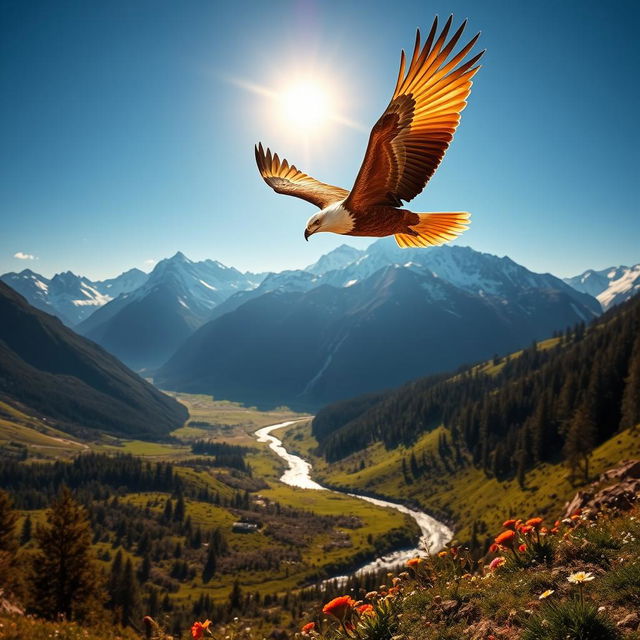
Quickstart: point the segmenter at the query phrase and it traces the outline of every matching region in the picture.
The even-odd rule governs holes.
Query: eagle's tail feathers
[[[470,221],[470,214],[466,212],[442,212],[438,213],[418,213],[419,223],[408,228],[416,234],[403,233],[395,234],[396,243],[402,248],[415,248],[441,245],[459,236],[468,228]]]

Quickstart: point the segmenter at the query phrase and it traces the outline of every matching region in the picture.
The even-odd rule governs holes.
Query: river
[[[404,505],[381,499],[360,495],[353,493],[347,493],[352,497],[361,499],[381,507],[391,508],[411,516],[420,527],[421,533],[419,544],[416,548],[395,551],[367,563],[353,573],[358,574],[379,569],[387,569],[405,562],[427,548],[434,552],[440,550],[453,536],[453,532],[444,524],[423,512],[409,508]],[[301,457],[288,452],[279,439],[271,433],[277,430],[284,429],[298,421],[289,421],[261,428],[255,432],[258,442],[268,443],[269,447],[280,457],[287,462],[288,467],[279,480],[290,486],[313,490],[330,490],[312,479],[311,475],[312,465]],[[347,576],[337,576],[337,581]]]

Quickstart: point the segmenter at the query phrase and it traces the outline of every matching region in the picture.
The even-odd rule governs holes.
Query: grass
[[[457,538],[469,540],[474,522],[483,523],[481,530],[494,528],[506,518],[518,513],[536,513],[543,516],[559,514],[564,503],[574,495],[578,488],[570,482],[568,470],[563,464],[541,464],[527,474],[525,487],[521,488],[515,479],[500,481],[469,464],[464,468],[439,474],[437,478],[425,476],[407,484],[402,472],[402,457],[408,461],[412,451],[420,459],[423,452],[436,454],[440,434],[447,431],[441,426],[425,434],[411,448],[399,447],[388,452],[380,442],[341,461],[328,465],[323,459],[313,455],[317,444],[307,423],[288,430],[283,439],[285,446],[297,449],[312,460],[318,478],[334,485],[356,490],[372,491],[394,499],[411,498],[427,512],[447,519],[455,524]],[[594,477],[623,460],[640,456],[640,430],[621,432],[594,450],[591,461],[591,472]]]
[[[29,415],[6,403],[0,401],[0,447],[9,447],[18,445],[27,447],[29,454],[41,458],[68,458],[87,448],[85,444],[77,441],[67,434],[47,424],[45,419]]]

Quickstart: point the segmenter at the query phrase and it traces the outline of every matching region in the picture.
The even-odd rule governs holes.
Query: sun
[[[329,93],[319,83],[307,80],[299,81],[284,89],[280,97],[278,106],[281,116],[287,125],[309,132],[320,129],[331,117],[331,103]]]

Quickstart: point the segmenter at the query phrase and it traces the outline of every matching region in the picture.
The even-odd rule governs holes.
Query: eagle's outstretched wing
[[[475,44],[479,33],[448,62],[448,58],[463,32],[466,20],[446,44],[452,21],[451,15],[436,41],[437,17],[422,50],[418,30],[414,50],[408,71],[405,76],[405,54],[402,50],[400,69],[396,86],[391,102],[372,130],[364,160],[345,206],[356,212],[373,205],[402,206],[402,200],[409,201],[421,192],[439,165],[453,137],[472,85],[471,79],[479,69],[475,64],[485,51],[479,53],[464,64],[460,64]]]
[[[272,155],[268,147],[265,154],[261,142],[255,149],[256,161],[261,175],[267,184],[274,189],[277,193],[294,196],[305,200],[322,209],[333,203],[345,199],[350,193],[345,189],[320,182],[300,171],[293,165],[289,165],[286,159],[280,160],[277,154]]]

